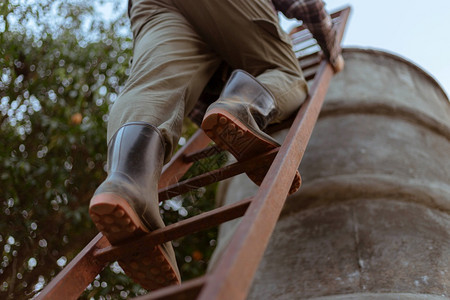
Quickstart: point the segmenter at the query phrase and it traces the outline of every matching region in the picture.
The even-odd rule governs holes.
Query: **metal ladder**
[[[262,183],[254,196],[201,214],[154,231],[147,235],[121,246],[112,246],[100,232],[44,289],[37,298],[42,299],[76,299],[109,262],[152,248],[156,245],[216,226],[236,218],[242,217],[239,225],[213,270],[198,278],[184,282],[179,285],[166,287],[134,299],[199,299],[203,300],[222,299],[246,299],[253,278],[276,223],[320,112],[330,81],[334,73],[330,65],[321,58],[320,51],[310,32],[301,25],[290,32],[294,48],[305,77],[311,83],[309,96],[294,118],[286,121],[274,129],[290,128],[287,136],[281,147],[245,161],[235,163],[177,183],[194,162],[216,153],[216,150],[208,146],[210,140],[200,128],[164,168],[159,184],[159,202],[192,190],[242,173],[263,160],[273,161]],[[333,21],[337,27],[337,39],[341,41],[350,11],[348,7],[331,14]]]

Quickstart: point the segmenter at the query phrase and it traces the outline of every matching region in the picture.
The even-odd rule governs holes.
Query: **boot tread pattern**
[[[92,199],[89,211],[91,217],[98,230],[102,232],[113,246],[129,240],[143,235],[149,232],[129,204],[123,199],[113,194],[104,193],[96,196]],[[181,283],[176,273],[166,257],[163,250],[160,245],[143,253],[130,257],[119,259],[118,263],[127,275],[146,289],[152,290],[171,285]]]
[[[205,117],[202,124],[202,128],[208,137],[216,143],[220,148],[230,152],[238,161],[244,160],[269,151],[280,146],[268,140],[254,132],[233,116],[224,110],[212,109]],[[270,166],[271,162],[263,163],[251,171],[245,172],[251,180],[258,185],[261,184]],[[291,194],[298,190],[301,184],[301,178],[299,172],[297,171],[290,189],[289,194]]]
[[[250,157],[269,151],[278,147],[278,145],[264,139],[251,131],[250,129],[237,119],[221,109],[220,112],[208,114],[201,125],[206,134],[220,147],[230,152],[239,160],[243,160]]]

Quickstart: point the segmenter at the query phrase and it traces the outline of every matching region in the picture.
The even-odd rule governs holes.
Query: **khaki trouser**
[[[134,38],[134,53],[130,76],[121,94],[113,105],[108,126],[108,141],[124,123],[136,121],[144,121],[156,126],[161,130],[166,142],[166,161],[170,156],[180,136],[183,119],[194,106],[203,89],[222,61],[226,62],[232,69],[242,69],[253,75],[273,93],[279,114],[275,121],[281,121],[298,109],[306,97],[307,86],[297,62],[289,38],[278,25],[278,19],[269,0],[134,0],[130,14],[131,25]]]

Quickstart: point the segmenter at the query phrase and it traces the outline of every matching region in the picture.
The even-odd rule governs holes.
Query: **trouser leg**
[[[108,177],[97,189],[90,203],[89,213],[96,226],[104,235],[112,245],[117,245],[130,240],[138,238],[154,230],[163,228],[164,224],[159,212],[158,197],[158,183],[163,164],[164,152],[164,142],[159,130],[155,127],[143,122],[132,122],[124,125],[113,136],[108,147],[108,162],[107,169]],[[126,274],[147,289],[151,290],[180,282],[180,277],[173,248],[170,241],[130,256],[123,257],[118,261]]]
[[[112,107],[108,127],[108,141],[121,126],[130,122],[146,122],[157,127],[163,135],[166,145],[165,159],[168,160],[179,138],[184,117],[193,107],[203,89],[221,61],[218,57],[195,31],[186,19],[171,5],[171,1],[161,1],[135,0],[131,12],[131,20],[134,39],[133,61],[130,75],[121,94]]]
[[[271,0],[174,0],[175,4],[204,40],[234,69],[242,69],[253,75],[266,87],[271,91],[275,98],[279,114],[274,121],[279,121],[286,118],[298,109],[305,99],[307,94],[307,84],[298,65],[289,37],[283,32],[278,24],[278,18],[271,5]]]
[[[98,229],[103,232],[113,246],[141,236],[151,231],[164,227],[159,211],[158,202],[158,183],[163,160],[169,158],[174,145],[178,140],[185,112],[191,109],[210,77],[221,61],[207,46],[184,18],[170,5],[170,1],[145,0],[135,0],[131,14],[132,27],[135,40],[134,61],[129,78],[122,93],[113,105],[108,126],[108,177],[97,190],[90,204],[90,214]],[[181,281],[171,243],[165,243],[134,256],[122,258],[119,263],[126,273],[144,287],[151,290]]]

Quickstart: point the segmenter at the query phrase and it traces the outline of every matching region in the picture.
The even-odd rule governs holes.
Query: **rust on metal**
[[[176,183],[187,171],[192,165],[193,161],[186,163],[184,157],[188,154],[202,149],[208,145],[211,141],[202,130],[198,130],[191,138],[172,158],[164,167],[161,175],[158,187],[163,188],[169,185]]]
[[[223,152],[223,150],[216,145],[212,145],[212,146],[207,147],[204,149],[194,152],[190,154],[186,154],[184,157],[184,161],[187,163],[199,161],[202,159],[212,156],[219,153]]]
[[[262,166],[271,164],[279,148],[277,148],[257,156],[250,159],[232,164],[200,175],[172,185],[159,190],[159,201],[163,201],[196,189],[234,176],[252,169],[256,165]]]
[[[245,299],[258,266],[280,213],[295,173],[303,155],[322,106],[333,72],[332,67],[324,60],[320,66],[313,84],[310,95],[299,111],[293,124],[271,167],[257,192],[255,199],[248,208],[224,253],[213,272],[210,276],[199,296],[201,300],[220,299]],[[339,27],[338,34],[339,42],[342,38],[344,26],[349,14],[349,7],[339,15],[343,20]]]
[[[140,238],[124,244],[120,246],[110,246],[99,249],[96,250],[94,254],[97,259],[105,262],[119,259],[120,257],[127,256],[144,251],[156,245],[169,241],[203,230],[213,227],[242,216],[246,211],[253,198],[247,198],[231,205],[224,206],[172,224],[160,229],[155,230],[148,234]]]
[[[159,184],[160,201],[188,191],[244,172],[262,160],[272,164],[255,196],[230,205],[218,208],[154,231],[147,235],[121,246],[111,246],[102,234],[98,234],[45,288],[37,299],[46,299],[77,298],[108,262],[117,260],[121,256],[140,251],[145,251],[150,247],[202,230],[219,225],[227,221],[244,216],[229,245],[220,259],[216,268],[209,274],[176,286],[160,289],[137,299],[244,299],[250,287],[251,281],[266,247],[302,157],[321,108],[333,71],[326,61],[322,61],[319,66],[320,55],[318,51],[304,55],[300,51],[296,51],[299,62],[305,71],[305,78],[313,81],[309,97],[295,117],[290,118],[278,126],[274,126],[271,130],[289,126],[293,122],[285,141],[281,147],[254,158],[225,167],[178,183],[180,179],[194,162],[217,153],[217,146],[206,147],[211,142],[201,129],[177,152],[169,163],[164,167]],[[337,37],[341,41],[350,8],[331,14],[334,23],[339,25]],[[312,35],[301,26],[291,32],[295,45],[307,42]],[[307,45],[307,50],[315,45]]]
[[[157,300],[155,299],[162,300],[191,300],[197,298],[200,291],[206,281],[207,275],[181,283],[181,285],[167,287],[153,292],[141,297],[133,298],[136,300]]]
[[[110,244],[104,236],[100,232],[53,280],[49,283],[37,297],[37,299],[52,299],[59,300],[63,298],[76,299],[102,270],[106,266],[107,262],[96,259],[94,252],[98,249],[110,246]]]
[[[112,246],[100,232],[54,279],[47,285],[36,299],[61,299],[62,297],[72,299],[78,298],[86,288],[110,261],[114,261],[118,258],[112,258],[108,261],[102,260],[94,256],[94,251]],[[187,164],[183,162],[183,156],[187,153],[195,152],[207,146],[210,142],[209,138],[199,129],[188,142],[180,150],[164,168],[161,177],[162,181],[160,181],[159,187],[164,187],[172,183],[177,178],[181,178],[188,169],[192,163]]]

